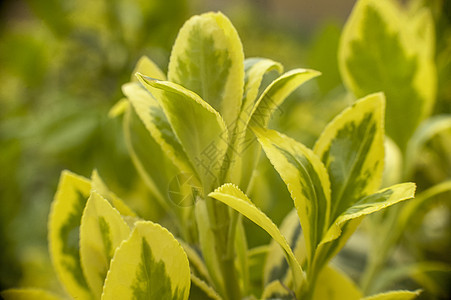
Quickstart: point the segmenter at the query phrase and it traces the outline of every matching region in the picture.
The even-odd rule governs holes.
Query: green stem
[[[224,280],[224,298],[228,300],[241,299],[241,294],[240,290],[234,262],[235,258],[234,244],[237,220],[238,220],[236,211],[229,217],[229,208],[223,204],[218,202],[211,198],[207,198],[206,203],[212,230],[215,238],[215,248],[221,273]]]

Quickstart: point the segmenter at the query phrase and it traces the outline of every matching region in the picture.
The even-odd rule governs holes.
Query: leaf
[[[274,240],[278,242],[285,252],[286,257],[293,273],[294,283],[296,287],[298,291],[304,280],[304,274],[302,269],[295,257],[291,249],[284,236],[280,232],[276,225],[261,211],[249,200],[245,194],[240,191],[237,187],[231,184],[225,184],[208,195],[222,202],[231,207],[248,218],[266,231]]]
[[[171,211],[171,208],[167,201],[166,193],[168,188],[171,177],[177,173],[177,170],[173,164],[167,160],[167,158],[161,147],[150,134],[136,113],[134,107],[129,107],[125,115],[123,122],[125,141],[126,145],[132,161],[144,182],[155,197],[160,205],[167,211]]]
[[[97,170],[94,170],[91,176],[91,189],[95,191],[104,198],[109,201],[109,202],[121,215],[125,216],[136,217],[137,215],[116,195],[108,189],[108,188],[101,178]]]
[[[139,72],[140,73],[148,77],[149,77],[161,80],[166,80],[166,76],[165,75],[161,70],[151,59],[146,56],[142,56],[138,61],[132,73],[131,80],[133,82],[138,82],[138,78],[134,75]]]
[[[270,243],[269,248],[264,267],[264,273],[263,275],[265,284],[268,284],[273,281],[278,280],[283,280],[287,274],[289,267],[284,257],[284,253],[278,244],[273,240]],[[280,231],[283,236],[285,236],[290,246],[294,253],[297,244],[302,235],[302,230],[297,213],[296,209],[294,209],[285,217],[280,226]]]
[[[306,242],[306,247],[309,261],[313,258],[313,254],[322,237],[326,232],[330,216],[330,186],[329,177],[323,164],[318,157],[309,149],[303,145],[288,137],[275,131],[261,128],[255,128],[254,131],[267,156],[287,186],[296,208],[302,227]]]
[[[328,171],[331,184],[331,216],[329,220],[333,221],[348,208],[361,198],[375,192],[380,187],[384,165],[384,139],[383,125],[384,97],[381,93],[368,96],[358,101],[344,111],[328,124],[315,145],[314,151],[321,159]]]
[[[227,129],[223,120],[217,111],[216,111],[207,103],[194,93],[176,84],[169,82],[155,80],[138,75],[141,83],[156,97],[163,109],[175,134],[180,142],[190,162],[194,167],[198,176],[202,182],[205,189],[213,189],[220,181],[221,173],[224,171],[221,166],[227,149],[228,135]]]
[[[249,130],[248,125],[262,82],[264,75],[271,70],[275,70],[280,73],[283,69],[282,65],[269,59],[259,58],[250,58],[245,60],[244,65],[245,71],[243,100],[239,117],[236,121],[236,139],[233,146],[234,156],[232,159],[233,163],[231,172],[227,180],[237,184],[246,190],[256,164],[258,160],[260,148],[251,130]]]
[[[110,205],[110,203],[94,190],[87,201],[82,217],[80,229],[80,249],[81,265],[83,269],[86,280],[95,298],[100,298],[105,278],[110,265],[111,260],[117,247],[120,245],[123,240],[127,239],[130,233],[130,229],[117,210]]]
[[[322,242],[323,243],[328,242],[340,236],[342,226],[350,220],[356,219],[369,214],[373,213],[402,201],[413,198],[415,194],[416,185],[413,183],[401,183],[381,190],[376,193],[365,197],[358,201],[352,206],[350,207],[336,219]]]
[[[250,116],[250,125],[265,128],[267,125],[273,112],[280,106],[287,96],[293,92],[297,88],[304,83],[309,80],[320,75],[321,73],[317,71],[305,69],[294,69],[282,75],[270,84],[255,103]]]
[[[332,300],[338,300],[345,299],[350,300],[355,299],[357,300],[361,298],[362,294],[354,282],[346,275],[340,271],[330,266],[326,266],[320,273],[316,283],[316,287],[314,291],[313,300],[321,300],[325,299]]]
[[[343,30],[339,48],[339,66],[344,83],[358,98],[374,92],[383,91],[387,98],[387,133],[399,146],[404,153],[408,141],[420,122],[430,114],[434,104],[436,91],[436,73],[434,61],[434,52],[428,44],[435,45],[434,38],[433,21],[431,15],[422,13],[416,17],[409,16],[391,1],[387,0],[359,0],[354,8]]]
[[[241,115],[240,119],[245,120],[245,116],[247,116],[246,120],[249,119],[251,112],[257,98],[258,92],[263,79],[264,75],[270,71],[275,70],[279,73],[283,72],[283,67],[280,63],[273,61],[269,59],[261,58],[249,58],[244,61],[245,78],[244,76],[244,89],[242,105],[241,111]]]
[[[378,294],[371,296],[363,298],[361,299],[364,300],[409,300],[414,299],[418,296],[419,296],[421,292],[420,290],[414,291],[407,291],[402,290],[398,291],[394,291],[383,293]]]
[[[415,132],[412,137],[409,141],[406,152],[405,157],[405,171],[404,178],[410,178],[413,174],[416,164],[417,164],[423,149],[428,141],[437,135],[451,129],[451,116],[447,115],[438,115],[429,118],[422,123]]]
[[[244,56],[239,36],[230,21],[221,13],[207,13],[193,17],[186,22],[180,31],[173,47],[169,63],[168,80],[196,93],[222,115],[227,125],[233,124],[238,116],[242,101],[244,77]]]
[[[292,300],[296,299],[296,296],[292,292],[279,281],[277,280],[268,284],[265,288],[261,297],[263,299],[269,299],[288,300]]]
[[[188,259],[182,248],[169,231],[157,224],[147,221],[139,221],[132,232],[130,238],[122,243],[115,253],[105,283],[102,296],[102,299],[188,299],[190,287],[190,275]]]
[[[189,162],[189,160],[178,138],[174,132],[162,108],[156,99],[151,94],[136,83],[129,83],[122,86],[123,93],[124,93],[132,104],[135,111],[155,141],[161,148],[163,152],[174,164],[181,172],[188,173],[193,173],[193,168]],[[135,138],[139,138],[132,135],[134,131],[131,131],[128,138],[129,144],[133,146],[136,154],[142,156],[146,155],[139,150],[139,145],[133,143]],[[158,180],[159,176],[151,176],[156,178],[152,180]],[[140,133],[143,137],[144,141],[144,133]],[[151,143],[150,141],[146,143]],[[159,153],[159,151],[154,152]]]
[[[59,300],[64,299],[64,298],[44,290],[36,289],[10,289],[2,291],[1,290],[0,295],[1,299],[8,300]]]
[[[199,300],[211,299],[216,300],[222,300],[222,299],[216,292],[216,291],[205,282],[199,278],[192,274],[191,275],[191,280],[192,284],[190,292],[190,299],[194,300],[198,299]]]
[[[89,180],[68,171],[63,171],[61,175],[56,194],[52,204],[51,211],[49,217],[49,248],[50,254],[57,276],[67,291],[72,297],[80,299],[91,299],[91,294],[83,273],[80,261],[79,246],[79,233],[82,214],[87,200],[90,194],[91,186]]]

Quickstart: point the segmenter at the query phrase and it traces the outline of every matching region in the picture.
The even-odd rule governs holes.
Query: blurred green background
[[[347,94],[341,82],[337,64],[337,50],[341,29],[352,8],[353,0],[336,1],[332,0],[283,0],[212,1],[156,0],[2,0],[0,4],[0,256],[0,290],[12,287],[25,286],[58,289],[49,262],[47,247],[47,217],[61,170],[67,169],[88,177],[95,167],[114,191],[147,218],[157,220],[162,217],[161,210],[145,201],[148,192],[140,180],[129,158],[123,140],[121,118],[108,118],[109,109],[122,97],[121,85],[128,81],[136,61],[143,55],[148,56],[166,71],[171,47],[179,28],[191,15],[212,10],[220,10],[229,17],[240,35],[246,57],[258,56],[270,58],[283,64],[286,70],[296,67],[313,68],[324,73],[320,78],[296,91],[282,107],[271,126],[311,146],[327,123],[354,99]],[[448,1],[424,1],[432,10],[436,24],[439,89],[435,113],[451,113],[451,55],[450,20],[451,9]],[[282,181],[267,162],[261,164],[254,196],[260,207],[278,224],[292,205]],[[261,231],[248,238],[252,247],[270,239]],[[439,181],[451,177],[451,160],[446,160]],[[427,187],[430,183],[430,176],[420,170],[418,178]],[[450,158],[450,150],[444,146],[442,157]]]

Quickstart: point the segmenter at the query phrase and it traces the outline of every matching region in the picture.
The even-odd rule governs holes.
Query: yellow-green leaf
[[[417,290],[418,291],[409,291],[401,290],[399,291],[394,291],[383,293],[378,294],[363,298],[361,299],[364,300],[409,300],[414,299],[418,296],[420,295],[421,291]]]
[[[177,170],[174,165],[167,158],[168,154],[163,152],[161,145],[157,143],[136,113],[134,107],[129,107],[126,113],[123,121],[125,140],[126,145],[132,161],[141,177],[161,206],[170,212],[171,208],[167,201],[166,193],[171,179],[177,174]]]
[[[415,194],[416,185],[413,183],[402,183],[381,190],[376,193],[372,194],[361,199],[351,206],[336,219],[325,237],[323,243],[330,241],[338,237],[341,233],[341,229],[343,225],[350,220],[355,219],[373,213],[402,201],[413,198]]]
[[[383,129],[384,97],[381,93],[368,96],[360,100],[345,110],[332,121],[328,125],[321,135],[316,144],[314,150],[328,170],[331,186],[331,217],[328,221],[333,222],[337,217],[361,198],[377,191],[381,183],[384,166],[384,134]]]
[[[268,254],[266,258],[264,269],[264,283],[267,284],[275,280],[283,280],[287,274],[289,267],[284,257],[284,253],[278,244],[273,240],[272,240],[269,246]],[[302,231],[298,215],[296,209],[293,209],[284,219],[280,226],[280,230],[283,236],[285,236],[289,244],[291,249],[295,252],[296,245],[301,237]]]
[[[304,281],[304,273],[299,263],[295,257],[287,241],[273,222],[248,199],[248,197],[235,186],[231,184],[225,184],[208,195],[226,204],[241,213],[266,231],[283,249],[290,266],[293,273],[294,282],[297,292]]]
[[[357,300],[361,298],[362,294],[354,282],[346,275],[340,271],[330,266],[326,266],[320,273],[317,280],[316,285],[314,292],[313,300],[340,300],[344,299],[349,300]]]
[[[158,102],[148,91],[144,89],[137,83],[129,83],[122,86],[123,92],[132,104],[135,112],[139,117],[154,140],[161,148],[163,152],[178,168],[181,172],[188,173],[193,173],[193,168],[189,162],[188,158],[176,134],[172,128],[162,108]],[[134,143],[134,139],[139,138],[134,131],[130,131],[128,140],[138,158],[142,161],[146,158],[140,149],[140,144]],[[165,177],[156,176],[150,171],[149,177],[154,181],[162,180]],[[155,161],[156,167],[158,166],[158,161]],[[151,151],[159,154],[160,151]],[[162,184],[157,181],[157,185]],[[133,122],[133,119],[128,121]],[[163,161],[160,158],[160,163]],[[138,126],[137,123],[134,127]]]
[[[166,76],[165,75],[161,70],[151,59],[146,56],[142,56],[138,61],[132,73],[131,80],[133,82],[137,82],[138,80],[135,75],[138,72],[146,76],[157,79],[162,80],[166,80]]]
[[[222,115],[227,125],[231,126],[238,116],[242,101],[244,78],[244,56],[239,36],[230,21],[221,13],[210,12],[193,17],[186,22],[179,32],[171,53],[168,74],[169,81],[176,83],[197,94]]]
[[[124,216],[136,217],[136,213],[133,212],[118,196],[108,189],[108,188],[101,178],[97,170],[94,170],[91,176],[91,188],[107,200],[108,200],[113,207],[118,210],[119,213]]]
[[[95,298],[100,298],[102,291],[105,278],[115,251],[122,241],[128,238],[130,231],[129,227],[120,214],[108,201],[94,190],[87,201],[81,220],[80,235],[80,251],[81,263],[86,280]]]
[[[282,75],[270,84],[255,103],[250,116],[250,123],[251,125],[265,128],[267,125],[273,113],[283,102],[288,95],[301,85],[311,79],[320,75],[321,73],[315,70],[301,69],[295,69],[290,71],[289,71]]]
[[[191,281],[192,285],[191,286],[190,295],[189,295],[191,300],[204,300],[208,299],[217,300],[222,300],[222,298],[218,295],[216,291],[204,281],[199,278],[193,274],[191,274]]]
[[[262,299],[267,300],[275,299],[288,300],[295,300],[296,298],[294,292],[290,290],[279,281],[277,280],[273,281],[267,285],[266,285],[261,297]]]
[[[330,216],[330,181],[325,167],[318,157],[309,149],[300,143],[286,136],[275,131],[256,127],[254,131],[267,156],[287,186],[296,208],[302,227],[306,242],[306,247],[309,261],[313,257],[313,253],[326,231]]]
[[[44,290],[34,289],[10,289],[0,292],[0,295],[1,299],[8,300],[60,300],[64,299],[64,298]]]
[[[434,61],[434,49],[430,46],[435,44],[433,19],[429,11],[419,11],[417,15],[410,15],[399,7],[395,1],[387,0],[358,0],[343,30],[339,50],[339,64],[344,84],[359,98],[371,93],[382,91],[387,95],[387,133],[400,147],[403,152],[409,139],[421,121],[430,114],[434,104],[436,91],[436,69]]]
[[[50,254],[56,273],[64,287],[71,296],[78,299],[91,299],[92,297],[90,290],[84,277],[80,261],[79,246],[79,235],[82,213],[91,190],[91,185],[88,179],[74,174],[68,171],[63,171],[59,183],[58,188],[53,201],[49,218],[49,248]]]
[[[169,231],[157,224],[147,221],[138,221],[129,238],[121,244],[116,251],[110,266],[103,290],[102,299],[188,299],[190,287],[190,273],[188,260],[181,246]]]
[[[204,186],[208,189],[213,189],[215,184],[219,182],[223,172],[222,165],[228,144],[228,132],[225,124],[221,116],[207,103],[196,94],[179,85],[166,81],[160,81],[138,75],[141,83],[156,97],[163,109],[175,134],[180,142],[189,160],[195,169]]]

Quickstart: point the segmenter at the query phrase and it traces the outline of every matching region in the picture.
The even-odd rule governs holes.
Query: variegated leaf
[[[82,214],[91,190],[91,185],[88,179],[74,174],[68,171],[63,171],[60,180],[57,191],[54,198],[49,218],[49,248],[50,254],[56,273],[64,287],[71,296],[78,299],[92,299],[92,295],[84,276],[80,262],[79,243],[79,233]]]
[[[139,80],[138,79],[135,75],[136,73],[140,73],[146,76],[157,79],[162,80],[166,80],[166,76],[158,66],[149,58],[145,56],[142,56],[138,61],[132,73],[131,80],[132,82],[136,82]]]
[[[347,87],[359,98],[371,93],[382,91],[387,95],[387,133],[399,146],[403,153],[409,139],[421,121],[431,113],[435,100],[437,75],[434,59],[434,49],[429,45],[434,45],[434,24],[430,12],[424,10],[415,15],[409,15],[399,7],[392,0],[360,0],[356,4],[343,30],[339,50],[339,65],[343,80]]]
[[[129,83],[122,86],[123,92],[132,104],[135,111],[155,141],[161,148],[163,152],[178,168],[181,172],[188,173],[193,173],[193,168],[189,162],[189,160],[176,134],[173,130],[164,111],[158,102],[148,91],[144,89],[137,83]],[[139,144],[132,143],[136,137],[132,135],[135,132],[131,131],[128,139],[130,144],[134,146],[135,152],[138,156],[141,152],[139,149]],[[152,180],[159,180],[157,176],[151,176],[156,178]],[[161,151],[155,151],[155,153],[159,153]]]
[[[296,289],[298,292],[304,281],[304,273],[299,263],[295,257],[286,239],[280,232],[276,225],[261,211],[252,203],[246,195],[235,186],[231,184],[225,184],[208,195],[226,204],[245,216],[262,228],[282,247],[284,251],[292,272]]]
[[[172,50],[168,73],[168,80],[180,85],[197,94],[222,115],[227,125],[231,126],[238,116],[242,101],[244,78],[244,56],[239,36],[230,21],[221,13],[214,13],[210,12],[193,17],[184,24],[179,33]]]
[[[331,197],[330,194],[330,182],[326,169],[320,159],[310,149],[290,138],[275,131],[256,127],[254,131],[267,156],[287,186],[295,205],[302,227],[306,242],[306,247],[309,261],[313,258],[313,254],[317,246],[326,232],[330,216]]]
[[[82,216],[80,230],[80,252],[81,264],[87,282],[90,287],[93,294],[97,299],[101,297],[104,282],[115,250],[120,245],[123,240],[127,239],[130,233],[130,229],[119,213],[108,201],[95,191],[93,191],[88,199]]]
[[[188,299],[190,287],[190,276],[189,263],[185,253],[180,245],[169,231],[157,224],[147,221],[138,221],[130,236],[116,251],[111,264],[105,283],[103,290],[102,299]]]
[[[381,183],[384,159],[384,135],[383,128],[384,98],[383,94],[374,94],[360,100],[345,110],[332,121],[328,125],[321,135],[313,150],[321,159],[328,171],[331,184],[331,217],[328,221],[333,222],[337,217],[361,198],[377,191]]]
[[[140,82],[156,97],[163,109],[175,134],[180,142],[188,158],[202,182],[203,188],[212,189],[220,182],[221,177],[224,171],[222,165],[228,145],[228,132],[225,124],[221,116],[207,103],[196,94],[178,85],[171,82],[154,80],[150,78],[139,76]]]
[[[267,125],[273,113],[283,102],[288,95],[301,85],[311,79],[320,75],[321,73],[315,70],[301,69],[294,69],[282,75],[270,84],[255,103],[250,114],[250,125],[265,128]]]
[[[123,121],[125,140],[126,145],[132,161],[144,182],[162,207],[169,212],[171,208],[167,201],[166,193],[169,185],[170,179],[177,174],[177,168],[167,158],[168,152],[164,153],[160,144],[157,143],[136,113],[134,107],[129,107],[126,113]]]
[[[372,194],[361,199],[350,207],[337,218],[335,220],[333,224],[324,238],[323,243],[328,242],[340,236],[341,232],[341,227],[349,221],[378,211],[385,208],[405,200],[413,198],[415,194],[416,185],[413,183],[401,183],[381,190],[376,193]]]
[[[272,240],[269,246],[268,254],[266,258],[264,269],[264,283],[267,284],[275,280],[283,280],[287,274],[289,267],[284,257],[284,253],[278,244],[273,240]],[[302,235],[302,231],[298,215],[296,209],[293,209],[284,219],[280,226],[280,230],[283,236],[285,236],[289,244],[294,253],[296,246]]]
[[[136,217],[136,213],[127,206],[118,196],[108,189],[108,188],[101,178],[97,170],[94,170],[91,176],[91,188],[104,198],[109,201],[109,202],[121,215],[125,216]]]

